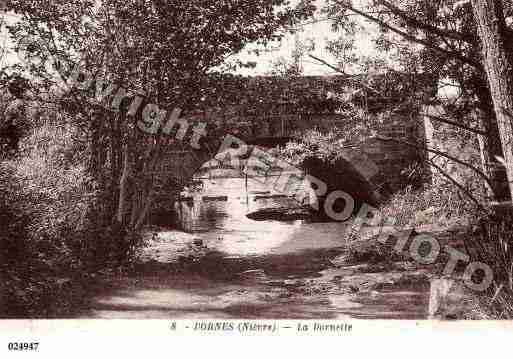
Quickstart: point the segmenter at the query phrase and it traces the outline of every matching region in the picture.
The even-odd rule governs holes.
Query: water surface
[[[326,319],[351,318],[414,319],[426,318],[428,296],[425,288],[418,287],[376,291],[362,289],[378,277],[383,281],[392,281],[401,277],[402,273],[367,274],[358,272],[358,268],[334,268],[331,260],[345,252],[345,234],[347,223],[310,223],[306,221],[279,222],[275,221],[252,221],[245,216],[249,213],[264,208],[300,206],[295,200],[275,191],[270,180],[265,184],[241,178],[206,179],[201,190],[183,194],[187,199],[177,205],[179,230],[162,231],[141,250],[140,258],[143,263],[133,275],[118,278],[95,298],[85,316],[101,318],[207,318]]]

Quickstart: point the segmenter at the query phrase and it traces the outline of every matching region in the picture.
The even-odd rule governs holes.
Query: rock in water
[[[269,208],[263,209],[247,214],[247,218],[257,221],[267,221],[271,220],[278,221],[292,221],[306,219],[310,218],[312,214],[308,209],[304,208],[292,208],[281,207],[277,208]]]

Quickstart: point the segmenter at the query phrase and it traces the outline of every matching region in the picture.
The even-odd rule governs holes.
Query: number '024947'
[[[11,351],[37,351],[39,346],[39,343],[35,342],[30,343],[26,342],[13,342],[8,344],[8,350]]]

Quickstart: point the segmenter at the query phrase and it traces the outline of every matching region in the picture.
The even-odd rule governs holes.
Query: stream
[[[127,319],[325,319],[361,318],[366,319],[426,319],[430,292],[424,285],[412,286],[375,286],[376,283],[392,283],[404,277],[404,270],[394,270],[385,272],[362,270],[362,265],[336,266],[333,262],[347,251],[343,234],[347,227],[346,223],[310,223],[304,220],[286,222],[270,221],[255,221],[247,218],[246,214],[265,208],[299,206],[293,199],[275,192],[270,184],[264,184],[242,178],[202,178],[202,190],[186,194],[186,199],[177,204],[179,230],[160,230],[138,254],[140,263],[132,273],[116,276],[97,292],[86,310],[80,316],[84,318]]]

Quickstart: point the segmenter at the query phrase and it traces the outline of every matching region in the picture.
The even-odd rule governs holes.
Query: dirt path
[[[352,264],[346,259],[347,249],[339,247],[306,249],[255,255],[233,256],[209,247],[192,235],[175,233],[175,239],[169,234],[160,234],[140,256],[141,260],[130,273],[111,278],[105,287],[101,288],[81,317],[88,318],[123,319],[197,319],[201,318],[218,319],[258,319],[336,319],[349,318],[384,319],[426,319],[429,299],[429,272],[414,268],[408,261],[383,264]]]

